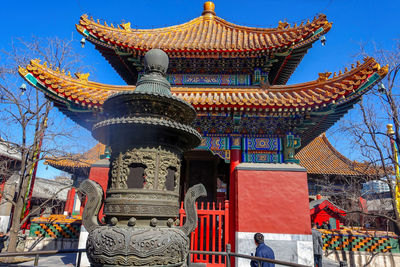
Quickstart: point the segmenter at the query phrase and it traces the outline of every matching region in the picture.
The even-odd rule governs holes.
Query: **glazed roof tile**
[[[374,175],[378,175],[379,170],[366,163],[362,163],[350,160],[335,149],[329,141],[324,133],[316,138],[297,153],[295,157],[300,160],[300,165],[307,169],[307,174],[330,175],[357,176]]]
[[[260,28],[240,26],[226,21],[215,15],[213,4],[206,3],[204,11],[202,15],[186,23],[174,26],[154,29],[134,29],[130,27],[130,23],[125,23],[115,27],[106,23],[102,24],[98,21],[96,22],[91,18],[86,15],[81,16],[79,23],[76,26],[78,31],[85,36],[100,41],[102,45],[109,48],[114,47],[118,47],[140,51],[147,51],[153,48],[159,48],[168,53],[170,57],[174,57],[174,54],[168,52],[224,52],[229,53],[253,52],[283,48],[290,48],[295,49],[306,45],[318,39],[320,35],[326,34],[333,24],[328,22],[325,15],[320,15],[312,20],[304,24],[292,26],[285,22],[280,22],[277,28]]]
[[[318,80],[294,85],[276,85],[265,88],[259,86],[235,87],[200,87],[178,86],[170,88],[173,94],[199,108],[208,107],[239,107],[263,109],[291,109],[295,111],[305,108],[313,108],[332,103],[341,103],[360,95],[359,89],[367,82],[369,77],[375,74],[382,78],[387,74],[387,67],[382,67],[372,58],[366,58],[362,64],[358,63],[349,70],[343,73],[335,74],[330,78],[331,73],[320,73]],[[32,60],[25,68],[20,67],[19,72],[26,80],[46,93],[50,97],[66,106],[74,106],[85,109],[99,109],[110,94],[126,90],[134,90],[136,86],[119,86],[103,84],[89,81],[88,74],[77,74],[78,78],[74,78],[62,71],[49,68],[46,63],[41,64],[39,60]]]
[[[86,152],[82,154],[66,155],[68,156],[46,158],[45,163],[51,166],[59,169],[78,168],[90,168],[91,165],[100,159],[100,156],[104,154],[105,150],[105,145],[99,143]]]

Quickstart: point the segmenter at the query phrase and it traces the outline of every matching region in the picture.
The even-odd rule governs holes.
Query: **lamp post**
[[[395,175],[396,179],[395,188],[396,208],[399,213],[400,213],[400,174],[398,158],[398,151],[394,138],[395,131],[393,129],[393,125],[391,124],[387,124],[387,135],[389,136],[390,140],[392,153],[395,167]]]

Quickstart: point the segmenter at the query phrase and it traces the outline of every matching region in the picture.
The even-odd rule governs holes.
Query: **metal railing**
[[[260,262],[265,262],[277,264],[285,266],[296,267],[309,267],[311,266],[294,263],[257,257],[248,255],[231,252],[231,248],[230,244],[227,244],[225,252],[200,251],[195,251],[193,250],[189,251],[189,254],[215,255],[226,257],[225,258],[225,263],[226,267],[231,267],[231,258],[243,258],[259,262],[258,266],[261,266]],[[45,251],[27,252],[5,253],[0,253],[0,257],[30,256],[35,256],[34,261],[34,266],[39,266],[39,257],[43,255],[50,255],[61,254],[76,253],[78,254],[77,263],[76,267],[80,267],[82,253],[86,253],[86,249],[67,249],[65,250],[53,250]],[[191,259],[188,257],[188,261]]]
[[[38,251],[25,252],[5,253],[0,253],[0,257],[5,257],[26,256],[35,256],[34,261],[34,266],[38,266],[39,261],[39,257],[42,255],[48,255],[63,254],[74,253],[78,253],[77,266],[75,267],[80,267],[80,263],[82,254],[86,252],[86,249],[66,249],[64,250],[58,250]]]

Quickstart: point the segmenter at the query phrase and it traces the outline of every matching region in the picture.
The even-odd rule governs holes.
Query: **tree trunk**
[[[20,186],[20,189],[18,193],[17,198],[16,204],[14,207],[12,222],[9,234],[9,242],[7,250],[7,252],[16,252],[18,237],[18,233],[20,229],[21,225],[21,217],[22,211],[24,207],[24,200],[28,185],[28,180],[26,176],[21,175],[22,186]],[[31,164],[26,164],[27,166],[31,166]]]
[[[18,237],[18,233],[20,229],[20,216],[22,212],[23,206],[23,198],[19,197],[15,207],[14,210],[13,215],[12,222],[9,234],[9,242],[7,250],[7,252],[16,252]]]

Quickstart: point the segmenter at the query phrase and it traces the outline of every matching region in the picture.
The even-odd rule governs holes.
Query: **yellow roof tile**
[[[370,164],[351,161],[335,149],[329,141],[324,133],[316,138],[297,153],[295,157],[300,160],[300,165],[306,168],[309,174],[330,175],[360,176],[365,175],[378,175],[383,174],[379,168],[374,168]]]
[[[366,58],[364,63],[340,75],[322,81],[318,80],[310,82],[292,85],[275,85],[264,89],[258,86],[238,87],[199,87],[183,86],[171,88],[172,94],[190,103],[195,106],[227,106],[229,107],[237,105],[241,106],[256,107],[262,106],[267,108],[282,107],[294,109],[298,107],[313,107],[323,104],[327,104],[341,100],[343,96],[351,95],[353,91],[366,82],[366,76],[359,74],[366,71],[379,74],[381,78],[385,76],[387,72],[387,67],[381,68],[373,58]],[[25,68],[20,67],[18,72],[30,83],[29,75],[34,77],[45,86],[45,89],[41,88],[47,95],[65,103],[74,103],[86,108],[90,105],[92,109],[100,108],[107,97],[114,93],[126,90],[134,90],[136,86],[117,86],[97,83],[70,77],[59,71],[55,71],[36,60],[32,60]],[[45,83],[46,80],[51,80],[51,86]],[[351,81],[355,84],[351,86],[345,85]]]
[[[203,12],[202,16],[196,18],[186,23],[169,27],[153,29],[133,29],[125,23],[117,27],[104,25],[97,22],[85,15],[81,16],[79,23],[76,26],[78,31],[86,37],[97,39],[108,46],[123,46],[124,49],[132,49],[142,53],[153,48],[160,48],[167,52],[220,52],[222,51],[230,53],[253,52],[275,49],[285,47],[297,48],[316,40],[319,36],[328,32],[332,24],[327,21],[325,15],[321,15],[317,17],[311,22],[299,26],[295,25],[293,27],[287,23],[279,23],[278,28],[260,28],[240,26],[226,21],[215,15],[215,12]],[[310,37],[319,30],[318,36]],[[173,57],[174,53],[168,56]],[[314,39],[309,40],[304,38]]]

